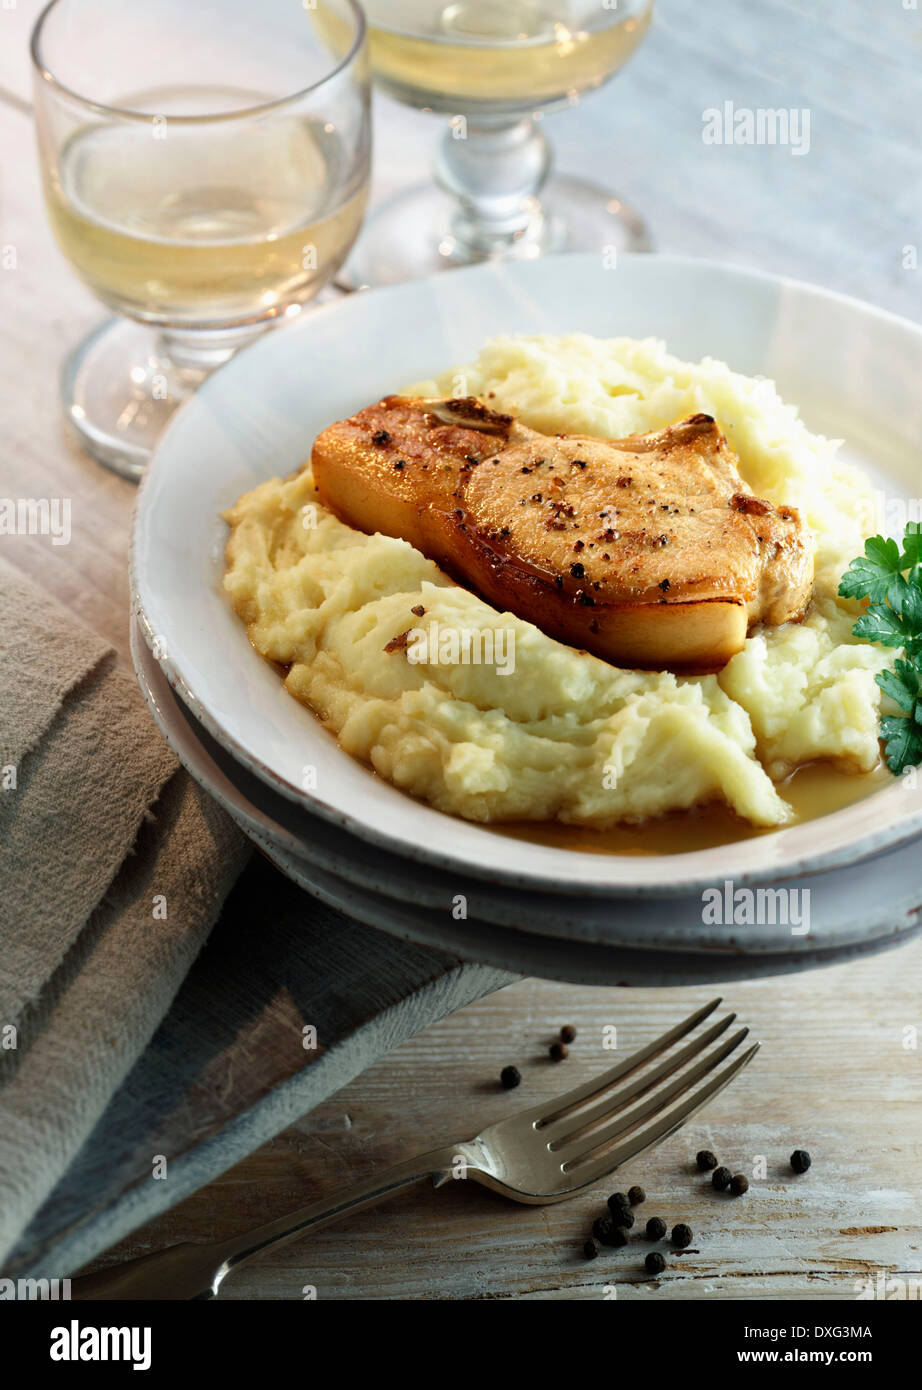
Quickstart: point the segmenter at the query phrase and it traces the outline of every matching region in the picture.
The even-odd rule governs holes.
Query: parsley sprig
[[[866,540],[864,555],[852,561],[837,590],[842,597],[867,601],[867,606],[853,629],[854,636],[903,650],[904,656],[895,660],[894,667],[875,676],[877,684],[898,706],[904,714],[881,717],[881,735],[884,741],[888,766],[895,775],[922,762],[922,522],[910,522],[904,532],[902,550],[895,540],[877,535]]]

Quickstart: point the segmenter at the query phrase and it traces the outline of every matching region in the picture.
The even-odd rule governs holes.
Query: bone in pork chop
[[[391,396],[324,430],[315,441],[311,460],[320,497],[341,519],[361,531],[403,538],[492,605],[532,622],[553,637],[622,666],[690,673],[719,669],[742,646],[748,632],[758,621],[773,625],[802,618],[811,595],[813,564],[811,537],[795,508],[777,507],[753,495],[739,474],[736,458],[712,416],[698,414],[657,432],[614,440],[539,433],[473,399],[431,401]]]

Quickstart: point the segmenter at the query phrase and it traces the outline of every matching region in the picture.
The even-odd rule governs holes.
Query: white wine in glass
[[[139,160],[135,131],[120,124],[102,124],[77,132],[62,150],[57,167],[48,173],[45,192],[52,225],[62,250],[96,295],[113,309],[145,321],[180,326],[245,323],[265,318],[267,311],[307,300],[344,258],[361,224],[367,190],[364,179],[354,190],[341,175],[350,154],[322,123],[292,116],[264,127],[246,126],[229,142],[216,143],[210,131],[186,133],[179,178],[174,148],[154,140]],[[154,92],[140,98],[151,110],[165,107],[165,94]],[[178,98],[188,105],[197,94],[189,91]]]
[[[69,355],[61,377],[65,416],[87,449],[105,464],[128,476],[139,476],[171,412],[210,371],[265,328],[299,311],[336,273],[352,246],[364,214],[370,167],[369,80],[364,18],[355,0],[262,0],[258,9],[245,0],[167,0],[52,0],[36,24],[32,42],[37,130],[47,209],[60,248],[93,293],[117,314]]]
[[[507,3],[485,3],[481,0],[456,0],[435,6],[424,0],[366,1],[373,72],[379,84],[403,102],[443,112],[494,113],[503,108],[513,113],[560,101],[601,85],[628,60],[645,35],[652,15],[652,0],[646,6],[556,3],[552,0],[511,0]]]
[[[425,184],[397,195],[372,217],[349,263],[348,274],[354,283],[386,283],[435,269],[487,259],[539,256],[550,251],[602,248],[649,250],[650,241],[642,220],[616,194],[580,179],[550,175],[550,148],[538,123],[545,110],[575,102],[610,79],[628,61],[649,30],[654,0],[387,0],[366,0],[371,61],[376,82],[390,95],[410,106],[453,116],[435,159],[437,187]]]

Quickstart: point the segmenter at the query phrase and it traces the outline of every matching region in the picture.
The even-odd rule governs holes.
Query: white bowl
[[[922,801],[896,783],[835,814],[746,841],[653,859],[601,855],[541,846],[447,816],[403,794],[342,752],[333,737],[283,689],[277,673],[255,654],[221,587],[226,528],[218,513],[254,484],[300,466],[320,428],[402,385],[471,358],[486,338],[499,332],[586,332],[598,335],[661,336],[684,359],[715,355],[745,374],[771,376],[813,430],[846,440],[843,456],[863,466],[891,496],[910,497],[919,491],[918,441],[922,433],[922,328],[841,296],[798,283],[678,256],[621,257],[616,270],[604,269],[600,258],[580,255],[521,264],[485,266],[348,297],[264,337],[214,374],[172,420],[138,494],[133,547],[133,583],[148,642],[158,639],[168,680],[213,736],[243,764],[278,792],[373,844],[411,860],[532,890],[592,895],[664,896],[694,892],[725,877],[737,882],[785,878],[850,863],[905,841],[922,830]],[[317,768],[317,791],[302,790],[301,769],[308,764]]]
[[[132,632],[132,651],[142,691],[161,730],[191,774],[281,871],[322,902],[394,935],[513,972],[575,982],[649,984],[702,983],[790,971],[829,963],[898,943],[919,930],[922,895],[914,843],[893,850],[875,862],[873,876],[857,865],[797,881],[799,891],[810,890],[810,932],[795,936],[783,923],[704,924],[700,895],[666,899],[573,897],[499,886],[388,855],[273,792],[214,741],[170,689],[168,678],[135,627]],[[453,908],[462,893],[468,915],[458,918]]]

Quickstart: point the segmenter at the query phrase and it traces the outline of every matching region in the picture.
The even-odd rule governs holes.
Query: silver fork
[[[563,1201],[608,1176],[671,1135],[733,1079],[758,1051],[758,1042],[721,1067],[748,1035],[747,1027],[723,1037],[737,1015],[731,1014],[703,1030],[682,1047],[669,1051],[673,1045],[696,1029],[721,1003],[719,997],[604,1073],[571,1090],[488,1126],[472,1139],[460,1140],[404,1162],[346,1191],[333,1204],[324,1199],[224,1242],[177,1245],[71,1281],[73,1299],[205,1299],[215,1297],[226,1275],[257,1255],[360,1209],[426,1176],[438,1187],[453,1178],[469,1178],[513,1200],[531,1205]],[[635,1071],[639,1075],[610,1095],[612,1085]],[[640,1070],[666,1052],[651,1068]]]

